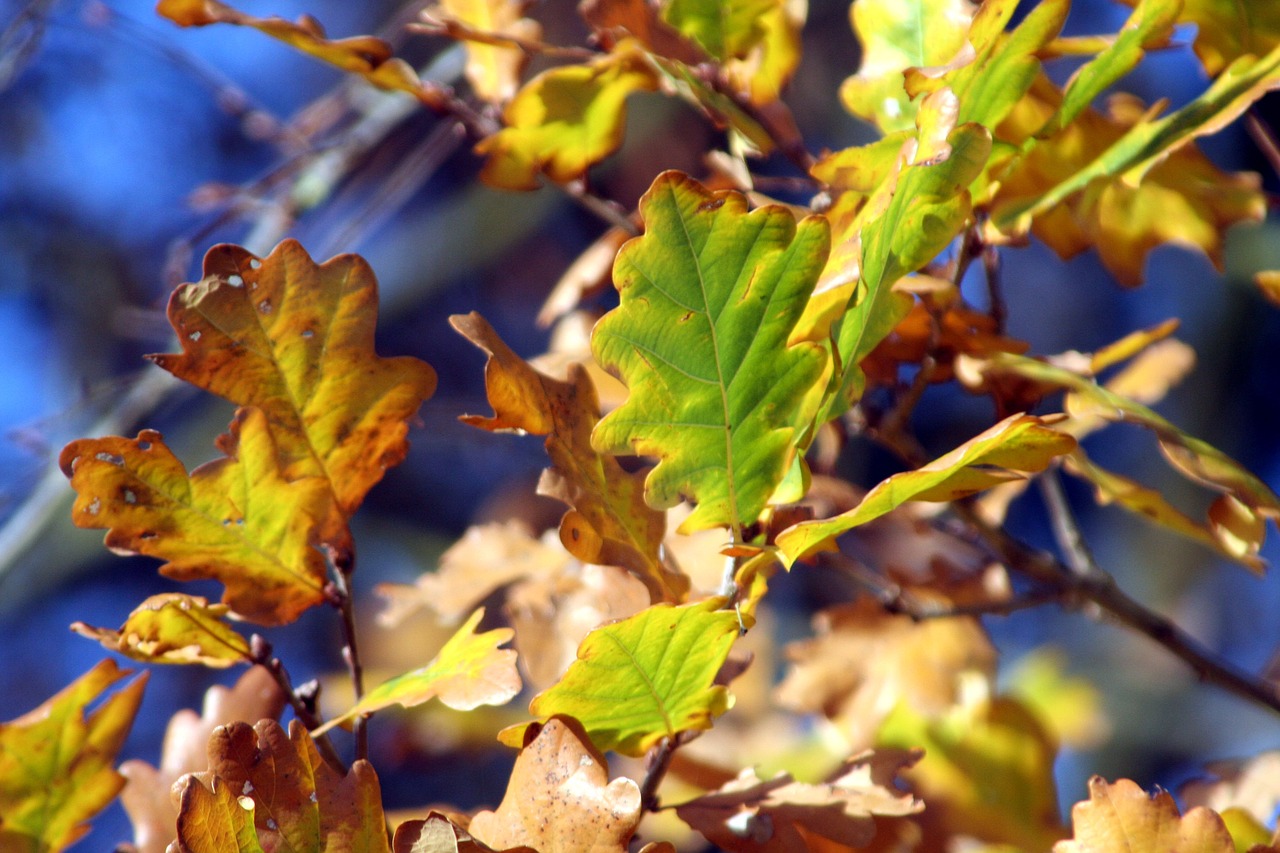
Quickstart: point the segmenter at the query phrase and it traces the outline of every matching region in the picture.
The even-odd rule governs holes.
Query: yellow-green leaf
[[[739,617],[731,610],[720,610],[721,598],[683,606],[655,605],[633,616],[592,630],[579,646],[578,657],[558,683],[536,696],[529,711],[543,719],[562,714],[579,720],[598,749],[640,756],[664,738],[671,738],[683,731],[710,729],[713,718],[729,708],[732,700],[725,687],[713,683],[739,631]],[[505,730],[499,738],[510,745],[520,745],[526,725]]]
[[[782,5],[783,0],[667,0],[662,10],[663,19],[683,34],[696,42],[714,58],[721,61],[743,57],[762,40],[765,34],[763,19]]]
[[[777,0],[759,17],[759,26],[764,30],[760,41],[741,57],[728,59],[723,66],[724,78],[733,90],[745,94],[749,102],[758,106],[777,102],[799,64],[802,52],[801,35],[808,3],[792,0]]]
[[[379,88],[404,91],[422,98],[427,97],[420,79],[411,67],[402,60],[393,57],[390,45],[381,39],[368,36],[360,36],[336,40],[327,39],[324,30],[315,19],[305,15],[296,24],[278,17],[259,18],[241,12],[217,0],[160,0],[156,12],[184,27],[226,23],[251,27],[288,44],[298,50],[351,73],[358,74]]]
[[[482,705],[502,705],[512,698],[521,690],[521,681],[515,666],[516,651],[498,648],[510,640],[514,632],[509,628],[499,628],[479,634],[473,633],[484,614],[484,608],[475,611],[426,666],[387,681],[365,694],[352,708],[313,731],[318,736],[337,724],[398,704],[404,707],[412,707],[436,698],[449,707],[459,710],[471,710]]]
[[[349,534],[326,481],[316,476],[292,480],[281,470],[277,447],[264,415],[259,409],[241,409],[224,446],[230,455],[195,469],[190,476],[156,431],[143,430],[136,439],[112,437],[74,441],[63,450],[59,464],[78,494],[72,513],[76,526],[107,529],[105,544],[117,552],[146,554],[166,561],[158,571],[177,580],[215,578],[227,586],[222,601],[241,617],[266,625],[285,624],[325,599],[324,589],[329,573],[322,544],[334,559],[345,559],[352,549]]]
[[[135,719],[146,680],[146,673],[104,699],[104,691],[130,674],[106,659],[28,714],[0,725],[0,850],[27,853],[49,853],[65,849],[90,830],[85,822],[107,806],[124,786],[124,780],[111,766]],[[85,713],[88,705],[99,703],[91,713]]]
[[[477,144],[475,152],[488,157],[481,172],[482,179],[491,186],[514,190],[537,189],[541,173],[559,184],[580,178],[590,166],[610,155],[621,145],[625,127],[625,101],[632,93],[656,89],[656,76],[638,49],[624,44],[589,64],[564,66],[544,71],[526,83],[503,110],[504,128]]]
[[[216,728],[208,741],[209,772],[185,776],[174,786],[179,796],[178,842],[181,849],[195,853],[251,852],[284,850],[311,853],[390,853],[378,779],[370,763],[358,759],[345,775],[322,760],[310,736],[299,721],[291,721],[288,732],[275,720],[262,720],[254,726],[239,722]]]
[[[747,213],[745,197],[735,192],[713,193],[681,173],[660,174],[639,204],[646,233],[624,245],[613,270],[622,304],[597,323],[591,341],[597,361],[628,384],[630,397],[596,426],[591,441],[602,453],[656,455],[660,461],[646,481],[646,498],[652,507],[668,508],[688,496],[698,504],[680,530],[684,532],[722,525],[737,533],[755,521],[794,461],[801,431],[810,425],[828,356],[821,345],[805,342],[790,346],[786,342],[808,299],[827,252],[827,227],[816,216],[797,223],[788,209],[772,205]]]
[[[841,100],[852,114],[876,124],[885,134],[913,127],[917,107],[906,92],[904,73],[908,68],[939,66],[949,63],[966,48],[968,34],[977,6],[969,0],[856,0],[850,10],[852,26],[862,47],[863,59],[857,74],[847,79],[840,89]]]
[[[1280,5],[1266,0],[1185,0],[1177,22],[1195,24],[1197,28],[1193,48],[1209,75],[1214,76],[1241,56],[1267,54],[1280,43]],[[1137,0],[1121,0],[1131,5]]]
[[[430,366],[414,357],[380,358],[373,349],[377,312],[377,282],[371,269],[359,255],[341,255],[317,266],[298,242],[287,239],[261,260],[238,246],[216,245],[204,258],[204,279],[177,288],[167,310],[183,352],[150,357],[158,365],[182,379],[240,405],[259,407],[266,414],[288,480],[314,475],[326,477],[344,513],[351,514],[374,484],[406,455],[408,422],[435,389],[436,377]]]
[[[78,621],[71,626],[74,631],[99,642],[108,649],[148,663],[175,664],[197,663],[214,668],[223,668],[253,660],[248,641],[225,622],[229,609],[226,605],[212,604],[202,597],[173,593],[163,593],[149,597],[133,611],[119,630],[97,628]]]
[[[545,445],[553,466],[543,473],[538,492],[564,501],[571,509],[561,520],[560,538],[567,551],[585,562],[626,568],[644,582],[653,601],[682,601],[689,590],[689,577],[665,566],[659,553],[665,531],[665,514],[648,506],[643,499],[643,474],[626,472],[612,455],[598,453],[591,447],[591,431],[601,418],[594,385],[583,367],[571,365],[567,382],[542,374],[516,355],[481,316],[476,313],[452,317],[450,322],[458,331],[490,355],[485,371],[487,395],[495,413],[493,417],[463,416],[465,422],[490,431],[514,430],[547,437]]]
[[[881,516],[909,500],[944,502],[955,500],[1011,480],[1022,479],[1025,473],[1041,471],[1055,458],[1071,451],[1077,445],[1074,438],[1052,429],[1040,418],[1028,415],[1013,415],[923,467],[891,476],[874,487],[855,508],[829,519],[798,523],[779,534],[777,544],[785,561],[788,565],[836,535]]]

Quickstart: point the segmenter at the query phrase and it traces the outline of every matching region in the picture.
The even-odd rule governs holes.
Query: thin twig
[[[1256,107],[1251,107],[1245,114],[1245,127],[1251,138],[1267,162],[1275,175],[1280,176],[1280,143],[1269,126],[1259,118],[1255,111]]]
[[[616,201],[596,194],[589,190],[581,179],[562,184],[554,182],[555,186],[584,208],[607,223],[622,230],[630,236],[638,236],[641,232],[627,210]]]
[[[274,656],[271,644],[258,634],[251,636],[250,648],[253,662],[265,668],[271,675],[284,694],[298,720],[310,731],[321,725],[321,721],[316,715],[313,709],[302,697],[294,687],[285,667],[279,658]],[[348,768],[337,753],[327,733],[312,738],[322,757],[335,769],[345,775]]]
[[[335,603],[340,613],[344,643],[343,656],[353,688],[354,698],[357,703],[364,695],[363,669],[359,653],[354,605],[349,581],[353,566],[334,566],[330,559],[330,567]],[[353,721],[356,759],[368,759],[368,746],[367,717],[358,714]]]
[[[1066,564],[1075,575],[1082,577],[1093,577],[1105,574],[1099,567],[1080,530],[1065,494],[1056,467],[1051,465],[1036,478],[1046,505],[1054,535],[1064,556]]]
[[[599,58],[605,54],[587,48],[569,47],[551,44],[534,39],[529,39],[505,33],[475,29],[458,20],[427,17],[420,23],[410,23],[405,26],[406,31],[425,35],[436,36],[500,47],[510,47],[518,49],[528,55],[540,55],[588,62]]]
[[[680,732],[673,738],[663,738],[655,749],[649,755],[646,774],[642,781],[640,791],[641,795],[640,802],[642,812],[656,812],[661,808],[657,791],[669,769],[676,750],[693,738],[689,735],[696,736],[697,732]]]

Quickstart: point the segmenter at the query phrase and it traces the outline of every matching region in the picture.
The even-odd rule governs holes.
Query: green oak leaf
[[[765,32],[762,19],[773,9],[781,5],[781,0],[671,0],[662,10],[663,19],[686,36],[694,40],[716,59],[725,60],[743,56],[764,38]]]
[[[1056,457],[1069,452],[1076,447],[1076,440],[1067,434],[1050,429],[1040,417],[1018,414],[1009,417],[944,455],[918,469],[893,475],[872,488],[855,508],[831,518],[798,523],[779,534],[777,543],[783,562],[789,565],[831,538],[884,515],[909,500],[940,502],[952,501],[1011,480],[1023,479],[1023,472],[1041,471]]]
[[[788,346],[788,339],[809,298],[828,251],[828,227],[820,217],[808,217],[797,224],[789,209],[772,204],[747,213],[745,197],[735,192],[712,192],[680,172],[659,175],[640,203],[646,234],[625,244],[615,261],[614,276],[622,304],[596,324],[591,345],[597,361],[628,384],[631,396],[594,428],[591,444],[601,453],[655,455],[660,461],[646,479],[645,496],[651,507],[668,508],[687,496],[698,505],[680,529],[684,532],[724,525],[736,534],[755,521],[793,464],[801,437],[810,426],[823,388],[827,357],[825,345],[807,341]]]
[[[543,720],[561,714],[578,719],[598,750],[640,756],[664,738],[671,738],[683,731],[711,729],[712,719],[731,707],[731,698],[725,687],[713,683],[740,631],[739,616],[732,610],[718,610],[724,600],[717,597],[686,606],[655,605],[628,618],[595,628],[581,643],[577,657],[560,681],[534,698],[529,711]],[[501,742],[520,747],[526,724],[505,729],[500,735]]]

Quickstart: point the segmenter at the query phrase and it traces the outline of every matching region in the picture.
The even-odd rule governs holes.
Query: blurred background
[[[528,508],[544,457],[540,440],[492,436],[456,422],[459,414],[485,412],[481,354],[446,326],[449,314],[479,310],[523,356],[544,351],[548,333],[533,322],[543,299],[572,260],[604,230],[603,223],[554,188],[512,196],[481,187],[468,146],[405,97],[376,93],[254,31],[228,27],[181,31],[136,0],[0,0],[0,639],[0,720],[20,716],[84,672],[105,654],[98,645],[67,631],[72,621],[115,627],[145,595],[174,589],[147,559],[114,557],[101,548],[102,533],[70,525],[71,490],[55,465],[62,445],[78,437],[158,428],[190,467],[213,457],[212,438],[226,427],[231,406],[168,380],[141,356],[173,348],[163,306],[176,283],[195,279],[206,248],[230,240],[263,254],[283,236],[296,236],[317,260],[345,251],[363,253],[380,277],[379,352],[421,356],[437,369],[441,387],[422,411],[409,459],[375,490],[357,517],[358,595],[382,580],[413,581],[474,519],[501,517],[512,504],[556,518],[553,508]],[[1274,487],[1280,486],[1280,312],[1264,303],[1248,282],[1253,270],[1280,267],[1280,235],[1270,222],[1232,233],[1225,276],[1198,255],[1166,247],[1152,254],[1143,288],[1121,290],[1090,253],[1064,264],[1040,245],[1003,252],[1011,334],[1031,342],[1033,354],[1091,349],[1171,316],[1183,318],[1180,337],[1197,349],[1199,366],[1158,410],[1238,459]],[[1095,682],[1114,733],[1096,751],[1064,754],[1057,770],[1064,804],[1083,798],[1090,773],[1175,787],[1206,761],[1280,747],[1280,720],[1194,679],[1152,643],[1074,614],[1046,608],[985,622],[1010,663],[1045,641],[1064,647],[1070,672]],[[1111,510],[1098,510],[1086,490],[1067,485],[1099,560],[1131,594],[1175,618],[1210,647],[1252,672],[1269,666],[1280,642],[1280,581],[1255,575]],[[842,111],[835,92],[859,61],[844,2],[811,0],[802,66],[788,97],[812,151],[872,140],[872,131]],[[718,135],[688,108],[655,94],[632,98],[626,149],[593,172],[594,189],[630,207],[662,168],[703,173],[699,157]],[[426,766],[407,755],[383,782],[393,806],[446,798],[464,807],[497,801],[504,775],[486,772],[505,759],[486,753],[463,769]],[[124,754],[154,762],[169,713],[197,706],[210,682],[231,680],[201,669],[155,667],[141,715]],[[333,36],[373,33],[396,39],[407,8],[392,1],[278,0],[242,4],[253,15],[315,15]],[[1140,431],[1113,427],[1088,446],[1094,459],[1195,504]],[[337,621],[321,608],[271,637],[298,680],[337,669]],[[1204,89],[1205,81],[1183,35],[1179,44],[1150,58],[1122,87],[1151,101],[1168,96],[1176,107]],[[936,453],[972,436],[988,413],[963,396],[939,390],[920,408],[922,435]],[[1220,167],[1261,171],[1269,191],[1277,184],[1245,134],[1233,127],[1203,146]],[[398,45],[399,54],[444,80],[459,74],[461,53],[445,41],[418,37]],[[1114,31],[1130,10],[1106,0],[1076,0],[1067,31],[1075,34]],[[579,44],[584,36],[570,1],[549,0],[533,7],[550,43]],[[113,805],[82,848],[105,849],[130,836],[123,812]],[[1013,515],[1014,532],[1048,548],[1053,542],[1035,506]],[[866,486],[890,471],[871,453]],[[804,580],[793,578],[790,594],[804,609]],[[184,590],[217,598],[218,586],[194,584]],[[779,633],[805,635],[804,615]],[[769,162],[761,171],[788,176],[786,164]],[[1263,102],[1262,117],[1277,119],[1274,103]],[[1262,556],[1280,556],[1274,535]]]

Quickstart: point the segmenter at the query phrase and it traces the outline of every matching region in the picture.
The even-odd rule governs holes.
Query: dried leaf
[[[1112,785],[1097,775],[1089,780],[1090,799],[1072,807],[1073,838],[1054,844],[1054,853],[1085,853],[1096,850],[1168,851],[1172,853],[1233,853],[1236,849],[1220,815],[1203,807],[1193,809],[1181,817],[1172,797],[1162,790],[1151,797],[1131,780],[1121,779]]]
[[[144,662],[178,664],[198,663],[213,668],[223,668],[252,661],[248,641],[224,621],[230,608],[224,605],[212,605],[203,597],[172,593],[152,595],[134,610],[118,631],[89,626],[81,622],[72,623],[72,630],[101,643],[107,648]]]
[[[302,724],[293,720],[288,733],[274,720],[263,720],[253,727],[241,722],[215,729],[208,743],[209,772],[186,776],[175,785],[175,798],[179,803],[178,844],[194,853],[222,853],[226,851],[292,850],[331,853],[390,853],[379,785],[374,769],[365,761],[359,759],[345,776],[323,761]]]
[[[816,216],[797,224],[789,210],[773,205],[747,213],[745,197],[735,192],[712,193],[680,172],[659,175],[640,203],[646,234],[627,243],[618,255],[614,273],[622,304],[597,323],[591,343],[598,362],[622,378],[631,390],[627,401],[597,424],[591,442],[602,453],[656,455],[661,459],[646,481],[645,498],[652,507],[668,508],[687,496],[697,501],[696,511],[681,525],[681,533],[722,525],[738,534],[756,519],[797,458],[797,447],[816,410],[827,358],[822,345],[805,342],[788,347],[787,339],[811,292],[827,251],[827,228]]]
[[[639,785],[625,777],[609,781],[607,763],[576,720],[557,716],[542,724],[533,724],[528,728],[503,801],[496,811],[483,811],[475,815],[467,831],[483,842],[497,849],[525,846],[547,853],[574,851],[578,853],[625,853],[642,815]]]
[[[579,648],[578,657],[558,683],[534,697],[529,711],[543,719],[562,714],[579,720],[597,748],[635,756],[642,755],[664,738],[673,738],[682,731],[711,728],[713,718],[730,708],[731,700],[726,688],[713,682],[739,632],[739,617],[731,610],[720,610],[721,598],[684,606],[656,605],[626,619],[601,626],[589,634]],[[518,743],[527,725],[504,730],[499,739],[510,745]]]
[[[864,848],[876,835],[875,817],[898,817],[920,812],[925,805],[897,787],[896,775],[901,768],[913,764],[920,756],[919,752],[880,756],[867,752],[849,759],[823,784],[796,783],[790,775],[782,772],[767,782],[759,779],[752,768],[744,769],[737,778],[712,792],[677,807],[677,814],[721,849],[749,853],[802,853],[814,849],[815,836],[846,847]]]
[[[432,812],[426,819],[405,821],[396,828],[392,845],[393,853],[493,853],[493,848],[477,840],[469,833],[438,812]],[[518,847],[505,852],[525,851],[532,853],[532,848]]]
[[[203,280],[177,288],[170,301],[167,313],[182,345],[183,353],[151,356],[153,361],[179,378],[243,406],[256,406],[266,413],[287,480],[320,475],[328,480],[343,512],[350,515],[388,468],[400,463],[407,452],[408,422],[436,387],[435,373],[427,364],[413,357],[379,358],[373,350],[378,288],[372,270],[359,255],[341,255],[317,266],[296,241],[286,240],[262,260],[235,246],[220,244],[205,254]]]
[[[171,795],[172,786],[183,775],[200,771],[207,767],[207,745],[214,728],[235,722],[278,718],[285,705],[285,697],[274,679],[264,667],[256,666],[247,670],[231,688],[216,684],[206,692],[202,711],[199,715],[188,709],[181,710],[172,717],[166,729],[159,768],[137,759],[124,762],[118,770],[127,781],[120,798],[134,828],[134,845],[139,853],[164,853],[175,837],[178,812]]]
[[[486,366],[486,386],[494,417],[464,416],[463,421],[490,431],[512,430],[547,436],[546,448],[553,465],[543,473],[538,492],[559,499],[571,508],[561,521],[560,538],[566,550],[585,562],[618,566],[633,572],[649,589],[653,601],[681,601],[688,592],[688,577],[665,567],[659,552],[665,530],[665,516],[644,503],[643,476],[630,474],[612,456],[598,453],[591,447],[591,432],[599,420],[599,409],[594,388],[584,369],[570,365],[568,382],[562,382],[539,372],[515,354],[478,313],[451,317],[452,326],[491,356]]]
[[[1180,791],[1182,799],[1188,806],[1208,808],[1223,814],[1232,809],[1240,809],[1263,821],[1280,807],[1280,751],[1264,751],[1248,759],[1214,762],[1204,768],[1211,778],[1190,782]]]
[[[105,690],[131,674],[105,659],[63,690],[23,716],[0,725],[0,851],[60,851],[74,843],[90,829],[85,822],[111,803],[124,785],[124,780],[111,766],[130,729],[139,707],[147,678],[145,673],[104,699]],[[96,702],[98,707],[86,714],[88,706]]]
[[[424,12],[424,17],[455,22],[488,38],[503,36],[536,42],[541,37],[541,26],[534,20],[522,16],[528,3],[523,0],[440,0],[439,4]],[[466,77],[477,97],[490,103],[501,104],[509,100],[516,92],[521,74],[528,60],[526,52],[514,45],[467,39],[465,43],[467,52]]]
[[[787,644],[785,653],[790,665],[775,693],[779,706],[802,713],[820,713],[833,721],[850,746],[858,750],[873,745],[880,723],[894,707],[902,703],[927,718],[939,718],[959,702],[964,685],[975,678],[994,683],[997,654],[978,621],[967,618],[931,619],[917,622],[907,616],[889,614],[873,600],[863,596],[852,604],[825,610],[814,616],[815,637]]]
[[[334,726],[364,714],[369,714],[396,704],[410,708],[436,698],[449,707],[459,710],[471,710],[482,705],[501,705],[509,701],[521,690],[521,682],[515,667],[516,652],[499,648],[513,637],[511,628],[499,628],[479,634],[472,633],[485,613],[480,607],[455,633],[427,666],[391,679],[366,693],[352,708],[315,729],[312,734],[317,737]]]
[[[537,189],[540,173],[560,184],[582,177],[590,166],[610,155],[621,145],[625,127],[625,99],[637,91],[652,91],[657,85],[653,71],[638,50],[620,47],[590,64],[562,66],[544,71],[526,83],[504,109],[504,128],[476,144],[476,152],[487,157],[480,177],[493,187],[515,190]]]
[[[839,534],[880,516],[909,500],[946,502],[954,500],[1043,469],[1055,458],[1071,451],[1076,445],[1075,439],[1049,427],[1043,419],[1028,415],[1013,415],[920,469],[894,475],[875,486],[854,509],[829,519],[799,523],[778,534],[777,545],[787,566]]]
[[[423,84],[410,65],[393,57],[390,45],[382,40],[368,35],[329,41],[318,21],[306,15],[295,24],[278,17],[260,18],[245,14],[217,0],[159,0],[156,12],[183,27],[201,26],[223,23],[252,27],[305,53],[346,71],[360,75],[379,88],[404,91],[423,98]]]
[[[316,546],[322,544],[337,554],[348,554],[351,548],[348,530],[336,510],[329,484],[318,476],[290,480],[280,466],[277,447],[261,409],[242,409],[223,448],[232,455],[199,467],[189,475],[155,431],[145,430],[135,439],[115,437],[74,441],[61,452],[60,465],[78,493],[72,519],[80,527],[107,528],[106,545],[117,552],[144,554],[166,560],[159,572],[180,580],[214,578],[227,586],[222,601],[241,617],[266,625],[285,624],[325,599],[326,557]]]
[[[610,49],[629,36],[640,42],[649,52],[691,66],[695,66],[709,59],[703,49],[664,20],[656,6],[646,0],[584,0],[579,5],[579,12],[584,21],[595,30],[603,45]]]

